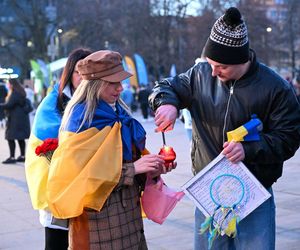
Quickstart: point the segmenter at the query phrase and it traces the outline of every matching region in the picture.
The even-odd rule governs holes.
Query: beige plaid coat
[[[84,214],[79,217],[70,220],[70,232],[69,237],[70,245],[69,250],[96,250],[100,249],[111,250],[121,250],[125,249],[136,250],[142,250],[147,249],[144,233],[142,215],[141,217],[140,194],[145,182],[145,175],[134,175],[134,168],[133,163],[124,163],[122,167],[122,175],[119,183],[109,197],[100,212],[86,209]]]

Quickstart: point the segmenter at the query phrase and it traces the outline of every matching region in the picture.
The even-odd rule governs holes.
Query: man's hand
[[[232,163],[236,163],[240,161],[244,160],[245,156],[245,153],[242,145],[240,142],[236,142],[232,141],[233,142],[225,142],[223,146],[223,149],[222,154],[224,154],[228,160],[229,159]]]
[[[158,108],[155,113],[155,124],[157,125],[157,129],[156,127],[155,132],[162,132],[170,130],[172,130],[177,117],[177,109],[175,106],[168,104],[164,105],[163,105]]]

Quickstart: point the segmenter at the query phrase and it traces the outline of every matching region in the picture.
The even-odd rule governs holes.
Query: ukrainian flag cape
[[[91,124],[86,123],[79,129],[82,122],[83,114],[85,110],[85,104],[80,104],[76,105],[71,115],[69,123],[66,130],[60,133],[59,138],[59,147],[56,149],[51,161],[47,188],[48,204],[51,212],[55,217],[64,219],[78,216],[82,213],[84,208],[89,208],[100,211],[103,205],[120,179],[123,159],[128,160],[132,160],[132,143],[141,151],[145,149],[145,131],[140,123],[127,114],[125,110],[117,103],[116,106],[116,113],[105,101],[99,101]]]
[[[48,138],[58,138],[58,132],[61,122],[61,115],[57,109],[58,85],[57,83],[53,88],[52,92],[47,95],[40,104],[36,111],[35,117],[33,123],[30,137],[28,142],[26,154],[25,169],[26,178],[30,196],[32,204],[34,209],[43,209],[47,208],[46,188],[48,176],[49,167],[49,163],[46,157],[40,157],[35,154],[35,150],[37,146],[41,145],[44,140]]]

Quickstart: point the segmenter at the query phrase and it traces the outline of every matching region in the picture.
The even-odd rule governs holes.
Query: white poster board
[[[271,196],[270,194],[246,167],[242,162],[235,164],[231,163],[223,154],[221,154],[217,157],[201,171],[182,186],[184,192],[195,204],[205,216],[212,216],[215,210],[218,206],[218,200],[222,204],[222,199],[231,205],[237,202],[234,211],[241,221],[244,218]],[[233,212],[223,221],[222,211],[220,210],[215,214],[214,219],[220,225],[222,230],[226,228],[229,220],[233,217]]]

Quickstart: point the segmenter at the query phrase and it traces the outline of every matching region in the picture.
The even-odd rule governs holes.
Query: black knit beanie
[[[242,19],[241,15],[238,9],[233,6],[226,11],[224,15],[219,18],[212,27],[210,35],[205,45],[204,50],[204,56],[205,56],[214,61],[224,64],[239,64],[246,63],[249,59],[249,43],[246,24]]]

